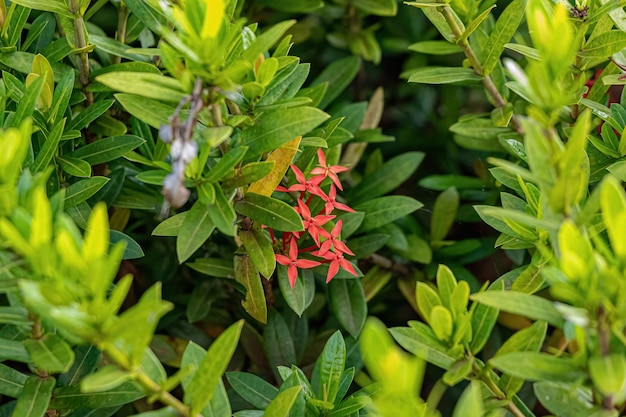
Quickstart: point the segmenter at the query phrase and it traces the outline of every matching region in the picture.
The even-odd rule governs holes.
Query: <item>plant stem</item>
[[[507,400],[507,396],[502,390],[484,370],[479,368],[478,369],[475,363],[474,373],[478,375],[478,377],[489,389],[498,399],[503,400]],[[510,413],[517,417],[525,417],[525,414],[514,404],[513,400],[509,400],[506,406]]]
[[[90,67],[87,49],[87,41],[85,35],[85,26],[83,17],[80,13],[78,0],[70,0],[70,12],[76,16],[73,23],[79,65],[80,74],[79,79],[83,87],[83,91],[86,97],[86,106],[90,106],[94,101],[93,93],[86,90],[86,88],[90,82]]]
[[[397,272],[402,275],[410,275],[410,269],[406,265],[395,262],[391,259],[375,253],[370,255],[367,259],[374,264],[386,269],[388,269]]]
[[[427,408],[432,411],[436,411],[439,404],[448,387],[441,378],[435,384],[429,393],[426,402]]]
[[[126,39],[127,23],[129,15],[129,11],[126,5],[122,1],[119,6],[118,17],[118,24],[116,36],[116,40],[121,43],[125,43]],[[113,64],[119,64],[121,61],[121,56],[115,56],[113,60]]]
[[[138,367],[132,367],[128,358],[118,349],[112,345],[108,344],[101,348],[109,358],[120,367],[125,370],[130,371],[134,374],[134,379],[142,385],[144,389],[154,395],[160,402],[177,410],[180,415],[187,417],[192,417],[191,411],[189,407],[181,402],[180,400],[167,391],[163,391],[162,387],[153,380]]]
[[[598,339],[600,354],[603,356],[610,356],[610,327],[607,322],[605,308],[601,305],[598,309],[597,317],[598,323]],[[606,395],[603,399],[603,408],[610,410],[614,410],[614,400],[613,395]]]
[[[481,76],[483,85],[488,95],[490,96],[497,107],[504,107],[507,102],[501,94],[492,79],[489,75],[484,75],[484,70],[479,60],[469,42],[467,38],[457,43],[462,49],[470,64],[476,73]],[[443,9],[443,16],[457,39],[461,39],[463,32],[457,22],[450,6],[447,5],[440,8]],[[510,122],[511,126],[519,133],[523,133],[521,126],[516,116],[513,115]]]

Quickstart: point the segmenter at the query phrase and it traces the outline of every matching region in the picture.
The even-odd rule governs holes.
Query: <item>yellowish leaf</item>
[[[266,196],[271,196],[271,195],[279,184],[297,152],[302,136],[297,137],[274,151],[268,156],[267,161],[275,161],[274,169],[270,173],[260,180],[253,183],[249,186],[248,191],[254,193]]]

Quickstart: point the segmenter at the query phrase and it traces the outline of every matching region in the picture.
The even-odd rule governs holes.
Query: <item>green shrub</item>
[[[534,416],[543,407],[555,416],[619,416],[626,400],[624,277],[626,217],[625,169],[626,101],[609,91],[623,85],[626,13],[621,3],[598,1],[553,4],[545,0],[478,1],[410,2],[400,6],[395,0],[337,1],[110,0],[16,0],[0,3],[0,149],[0,395],[0,416],[328,416]],[[478,261],[507,265],[493,278],[475,266]],[[403,86],[385,72],[399,62],[410,85]],[[408,146],[413,122],[428,133]],[[398,147],[385,146],[390,132],[398,135]],[[500,233],[495,237],[479,220]]]

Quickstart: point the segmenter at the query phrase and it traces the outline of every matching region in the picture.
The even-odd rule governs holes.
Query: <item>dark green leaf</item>
[[[219,181],[232,169],[242,160],[248,148],[244,146],[239,146],[241,147],[234,148],[228,151],[211,169],[208,174],[203,179],[209,182],[215,182]]]
[[[424,158],[424,154],[420,152],[408,152],[393,158],[386,162],[382,167],[364,178],[346,195],[352,205],[378,197],[394,190],[410,177]]]
[[[99,191],[109,180],[109,178],[103,177],[93,177],[89,178],[83,179],[67,187],[65,193],[65,207],[66,209],[85,201]]]
[[[22,373],[4,364],[0,364],[0,394],[10,397],[15,398],[19,396],[28,377]]]
[[[316,127],[329,118],[329,115],[316,108],[310,107],[300,107],[296,108],[282,109],[272,111],[264,112],[255,122],[254,126],[246,130],[242,133],[240,138],[243,144],[249,148],[246,159],[252,159],[261,156],[263,153],[271,151],[290,141],[295,137],[304,135]]]
[[[291,309],[300,317],[306,309],[313,301],[315,293],[315,282],[313,274],[310,270],[301,270],[298,278],[295,283],[294,287],[292,288],[288,278],[287,268],[281,265],[277,265],[277,273],[279,286],[283,297]]]
[[[365,216],[359,230],[366,231],[374,229],[384,225],[413,212],[424,205],[418,201],[406,196],[387,196],[374,199],[361,204],[354,207],[355,211],[364,212]]]
[[[48,408],[54,386],[56,381],[53,377],[41,378],[37,376],[31,376],[26,381],[23,389],[19,397],[15,408],[13,412],[13,416],[28,417],[44,417]]]
[[[276,370],[279,365],[290,366],[296,363],[296,356],[294,344],[291,334],[282,316],[274,309],[268,311],[268,322],[263,333],[263,343],[269,362],[274,374],[277,378],[280,376]]]
[[[114,95],[117,100],[124,108],[129,113],[145,123],[157,129],[158,129],[165,124],[169,124],[169,117],[175,112],[175,108],[158,101],[132,94],[120,93]]]
[[[58,156],[56,160],[63,171],[73,176],[84,178],[87,178],[91,176],[91,165],[87,162],[80,159],[74,158],[67,156],[62,157]]]
[[[397,12],[397,2],[394,0],[361,0],[354,3],[354,6],[358,9],[368,14],[380,16],[395,16]]]
[[[336,331],[327,341],[319,358],[319,388],[317,386],[318,398],[329,403],[334,403],[336,399],[340,384],[342,375],[345,369],[346,355],[346,346],[340,331]]]
[[[225,278],[234,278],[234,269],[232,261],[216,258],[200,258],[186,265],[197,271],[210,276]]]
[[[120,242],[125,242],[125,248],[122,260],[123,259],[137,259],[143,257],[145,255],[139,244],[131,237],[121,232],[114,230],[110,230],[110,244],[114,245]]]
[[[285,202],[269,197],[258,194],[251,193],[247,193],[243,200],[236,201],[234,207],[237,212],[252,219],[262,225],[265,225],[273,229],[283,231],[302,231],[304,228],[301,218],[295,210]]]
[[[260,409],[266,409],[278,393],[278,389],[264,380],[253,374],[245,372],[228,372],[226,376],[231,386],[240,396],[254,407]]]
[[[122,156],[145,143],[145,140],[137,136],[129,135],[124,135],[105,138],[86,145],[66,155],[78,159],[82,159],[93,165],[104,163],[118,158]]]
[[[329,298],[331,307],[335,316],[344,329],[355,338],[357,338],[364,326],[367,315],[367,304],[360,279],[335,279],[328,284]]]
[[[131,382],[126,382],[112,390],[96,393],[82,393],[79,384],[55,389],[53,393],[53,398],[50,404],[50,408],[55,410],[74,409],[92,409],[112,407],[129,403],[145,396],[144,392]]]
[[[311,87],[317,86],[327,82],[328,86],[325,94],[322,100],[318,105],[319,108],[324,109],[350,84],[357,74],[361,66],[361,62],[359,58],[355,56],[350,56],[334,62],[327,66],[317,78],[312,82]]]

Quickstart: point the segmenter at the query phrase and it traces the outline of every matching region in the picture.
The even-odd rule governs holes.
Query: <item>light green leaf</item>
[[[489,363],[496,368],[511,375],[527,380],[534,381],[569,382],[584,378],[585,374],[574,362],[572,359],[552,356],[548,354],[535,352],[514,352],[495,357],[490,359]]]
[[[410,75],[408,81],[411,82],[427,84],[440,84],[463,83],[476,83],[481,81],[482,77],[478,75],[471,68],[451,67],[424,67],[416,70]]]
[[[513,0],[506,8],[499,17],[486,45],[482,48],[482,52],[479,59],[483,66],[483,75],[489,75],[496,67],[505,48],[505,44],[509,42],[515,33],[523,18],[525,13],[527,0]]]
[[[462,53],[462,49],[456,44],[445,41],[420,41],[409,46],[409,50],[421,53],[433,55],[445,55],[458,53]]]
[[[552,302],[538,296],[511,291],[489,291],[484,293],[473,294],[470,298],[473,300],[491,307],[497,308],[502,311],[520,315],[537,320],[544,320],[553,325],[560,328],[564,323],[564,319]]]
[[[74,360],[74,353],[69,345],[59,336],[53,333],[49,333],[38,339],[28,339],[24,340],[24,345],[35,365],[41,369],[51,373],[60,373],[68,371]]]
[[[202,411],[206,405],[210,402],[219,383],[228,365],[237,346],[244,321],[240,320],[226,330],[212,343],[194,375],[185,390],[186,403],[191,404],[191,410],[192,414]]]
[[[289,416],[289,413],[299,395],[302,388],[299,386],[296,386],[289,388],[279,394],[270,404],[263,415],[265,417],[285,417]]]
[[[113,407],[129,403],[145,396],[144,392],[132,382],[127,382],[109,391],[94,393],[82,393],[79,384],[72,385],[67,387],[58,388],[53,391],[53,397],[49,407],[56,410],[79,409],[95,409]]]
[[[85,393],[102,392],[113,389],[132,378],[132,374],[129,372],[121,369],[115,365],[108,365],[98,370],[94,373],[88,375],[80,381],[81,391]]]
[[[396,327],[389,330],[393,337],[403,348],[424,360],[437,366],[443,369],[448,369],[458,360],[447,353],[447,348],[441,344],[429,327],[423,323],[419,322],[417,323],[410,323],[412,328]]]
[[[175,107],[170,106],[155,100],[133,94],[119,93],[114,95],[117,100],[124,108],[127,111],[138,119],[157,129],[159,129],[163,124],[169,124],[169,118],[175,111]]]
[[[16,0],[12,2],[31,9],[40,10],[55,13],[61,16],[68,18],[72,18],[67,2],[63,0]]]
[[[191,257],[196,250],[207,240],[216,227],[209,214],[208,206],[203,204],[199,201],[196,201],[185,217],[177,237],[176,244],[177,255],[180,263],[184,262]]]
[[[394,0],[360,0],[354,3],[353,3],[356,8],[368,14],[380,16],[395,16],[397,12],[397,2]]]
[[[177,236],[188,212],[183,212],[175,215],[165,220],[155,227],[155,228],[152,232],[152,236]]]

